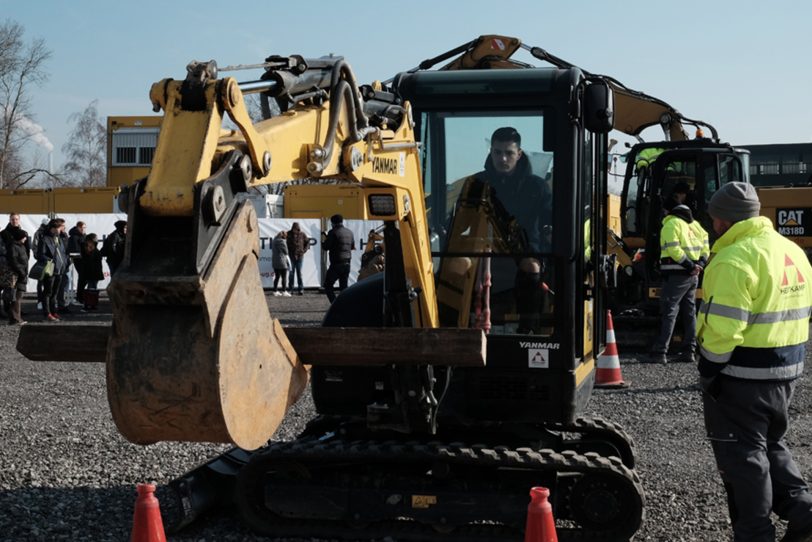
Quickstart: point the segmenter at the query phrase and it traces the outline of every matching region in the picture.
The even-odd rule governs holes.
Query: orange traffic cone
[[[548,500],[550,492],[547,488],[541,487],[533,487],[530,491],[531,501],[528,506],[527,518],[524,542],[558,542],[553,514],[551,505]]]
[[[598,357],[595,380],[595,387],[600,388],[605,388],[616,389],[629,387],[627,383],[623,381],[621,373],[619,358],[615,336],[611,311],[607,311],[607,334],[605,351]]]
[[[130,542],[166,542],[166,539],[161,517],[158,500],[154,494],[156,487],[152,484],[137,484],[137,491],[138,496],[136,501]]]

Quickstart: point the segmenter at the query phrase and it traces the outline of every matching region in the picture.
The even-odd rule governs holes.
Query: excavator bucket
[[[308,372],[301,363],[277,320],[272,319],[264,299],[258,267],[259,242],[257,216],[251,203],[243,201],[232,215],[211,265],[199,274],[161,276],[125,267],[117,273],[109,288],[113,309],[113,324],[107,353],[107,386],[109,403],[117,428],[129,441],[142,444],[164,441],[230,442],[246,449],[256,449],[267,441],[281,422],[287,409],[298,399],[307,384]]]

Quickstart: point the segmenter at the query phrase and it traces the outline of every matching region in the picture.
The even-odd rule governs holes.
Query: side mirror
[[[614,126],[614,115],[613,92],[607,83],[603,81],[593,81],[584,89],[584,124],[586,129],[592,132],[604,134],[610,132]]]

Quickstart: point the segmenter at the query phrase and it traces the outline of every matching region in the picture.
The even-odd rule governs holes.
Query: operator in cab
[[[726,492],[735,541],[774,542],[775,534],[770,512],[789,522],[782,542],[812,542],[812,497],[784,439],[789,423],[789,408],[796,381],[803,371],[812,305],[812,269],[801,247],[775,231],[770,219],[759,215],[760,203],[755,188],[749,183],[729,182],[713,194],[708,207],[718,239],[713,245],[713,256],[705,271],[703,303],[699,315],[699,370],[706,430]]]
[[[491,137],[490,151],[485,163],[485,169],[473,177],[484,182],[491,188],[491,198],[500,202],[509,217],[518,223],[525,250],[529,252],[544,252],[550,249],[551,190],[548,183],[533,173],[530,161],[521,148],[521,136],[517,130],[511,127],[503,127],[494,131]],[[538,260],[534,262],[525,262],[525,269],[538,268]]]
[[[541,317],[545,304],[549,307],[549,290],[543,287],[544,265],[539,255],[551,249],[551,215],[552,199],[549,184],[533,173],[530,161],[521,148],[522,137],[514,127],[501,127],[494,131],[490,140],[490,148],[483,170],[468,178],[463,193],[468,194],[476,193],[487,202],[495,232],[490,234],[486,241],[495,256],[489,261],[491,290],[486,307],[496,321],[510,321],[509,313],[516,313],[518,323],[515,334],[540,334],[542,326]],[[506,252],[510,257],[498,257]]]

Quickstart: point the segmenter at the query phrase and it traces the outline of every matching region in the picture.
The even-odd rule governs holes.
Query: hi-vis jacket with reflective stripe
[[[714,255],[705,271],[703,287],[704,298],[698,319],[699,371],[704,376],[713,376],[719,373],[732,377],[751,380],[792,380],[802,373],[812,299],[812,268],[801,248],[775,231],[767,217],[755,217],[736,223],[716,241],[713,247]]]
[[[695,220],[690,222],[675,214],[669,214],[664,218],[660,236],[661,250],[661,260],[660,269],[664,272],[689,272],[693,270],[695,263],[704,266],[709,256],[709,248],[708,235],[699,223]]]

